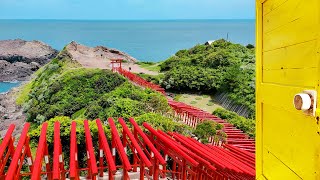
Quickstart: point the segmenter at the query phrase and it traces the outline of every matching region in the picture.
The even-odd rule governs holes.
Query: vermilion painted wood
[[[123,146],[121,142],[120,137],[118,133],[117,129],[112,118],[108,118],[109,125],[111,129],[112,137],[116,147],[119,155],[124,167],[124,169],[128,171],[132,169],[130,163]]]
[[[88,124],[88,120],[84,120],[85,138],[86,138],[87,150],[88,153],[87,154],[89,161],[90,168],[89,169],[90,174],[91,172],[92,179],[95,179],[95,177],[98,173],[97,162],[95,157],[94,150],[92,142],[92,138],[90,133],[90,129]]]
[[[4,138],[0,146],[0,176],[3,175],[3,172],[6,164],[10,156],[13,157],[14,151],[12,138],[12,134],[15,127],[15,125],[13,124],[11,124],[8,129]],[[5,155],[4,154],[6,149],[8,149]]]
[[[18,163],[21,156],[22,150],[24,146],[28,136],[27,135],[28,130],[30,126],[30,123],[26,123],[24,126],[24,127],[21,134],[20,139],[16,148],[10,165],[6,176],[6,180],[12,180],[15,176],[17,173],[20,174],[20,172],[17,172]],[[20,163],[22,163],[21,161]]]
[[[70,179],[73,179],[78,180],[79,178],[77,167],[78,161],[77,145],[76,134],[76,123],[74,120],[71,124],[70,141],[70,174]]]
[[[131,150],[134,152],[136,150],[138,153],[140,157],[144,163],[147,168],[148,166],[148,168],[152,166],[151,162],[148,159],[138,144],[133,135],[126,125],[123,119],[121,118],[118,119],[119,122],[122,126],[124,131],[129,138],[133,145],[134,149]]]
[[[158,180],[159,176],[165,177],[165,173],[171,173],[173,178],[198,180],[199,179],[255,179],[254,174],[255,168],[254,163],[255,159],[255,155],[232,145],[224,144],[222,148],[217,146],[207,145],[200,143],[194,139],[183,136],[177,133],[166,133],[162,131],[154,129],[146,123],[143,124],[149,132],[146,135],[142,130],[132,118],[129,120],[133,127],[133,134],[122,119],[118,120],[123,127],[123,133],[129,138],[123,141],[132,149],[137,149],[138,154],[143,153],[146,159],[144,162],[139,154],[140,160],[135,162],[140,164],[140,178],[151,177]],[[57,121],[54,126],[54,136],[53,171],[51,171],[51,163],[46,163],[46,172],[41,172],[40,168],[42,163],[43,157],[49,155],[46,138],[47,123],[44,123],[42,127],[37,152],[37,156],[35,161],[33,170],[31,170],[31,178],[39,179],[41,174],[45,173],[49,179],[55,179],[56,173],[60,174],[60,179],[65,179],[63,165],[57,158],[57,154],[60,156],[62,152],[59,123]],[[77,167],[77,160],[76,123],[72,121],[71,125],[70,144],[70,179],[79,179],[78,171],[83,170]],[[111,178],[117,169],[106,138],[104,132],[100,119],[96,121],[98,127],[99,139],[99,146],[103,151],[107,158],[109,174]],[[95,179],[96,177],[92,167],[97,164],[96,160],[91,163],[91,157],[95,157],[88,121],[84,121],[85,126],[86,146],[89,153],[88,167],[84,170],[89,169],[90,178]],[[124,151],[118,132],[112,119],[110,117],[109,124],[111,130],[113,147],[117,148],[118,153],[120,157],[128,160],[128,158]],[[159,162],[167,163],[162,157],[167,155],[173,160],[171,169],[160,169]],[[27,135],[23,147],[25,150],[18,155],[18,160],[23,161],[25,155],[32,156],[28,149],[28,139]],[[18,179],[20,175],[19,171],[22,167],[22,163],[15,165],[15,174],[10,178],[6,176],[7,179]],[[146,161],[153,162],[153,166],[149,168],[149,174],[144,173]],[[127,171],[131,169],[124,169],[124,179],[129,179]],[[12,133],[11,129],[5,137],[9,137]],[[238,145],[244,146],[247,144],[235,144]],[[28,131],[24,129],[25,136]],[[90,156],[90,147],[92,147],[92,151]],[[20,143],[14,154],[16,154]],[[124,168],[125,160],[122,164]],[[163,155],[159,154],[161,150]],[[101,169],[105,168],[100,165]],[[129,160],[128,165],[131,166]],[[9,169],[13,165],[10,164]],[[4,176],[0,175],[0,179]],[[99,160],[101,165],[101,158]]]
[[[135,130],[136,130],[139,135],[150,149],[151,152],[155,154],[154,155],[158,160],[161,165],[165,166],[166,164],[166,162],[159,152],[154,146],[147,136],[145,134],[134,120],[135,119],[131,118],[129,120],[132,125],[133,125],[134,129]]]
[[[55,122],[54,125],[54,145],[53,162],[53,179],[55,180],[60,179],[60,169],[59,164],[60,146],[61,146],[60,141],[60,124],[59,122]]]
[[[158,138],[167,145],[167,147],[173,150],[184,158],[188,161],[189,161],[191,165],[197,167],[199,163],[197,162],[189,156],[184,152],[174,145],[173,145],[171,141],[170,141],[162,135],[152,128],[149,124],[145,123],[143,123],[143,125],[147,130],[148,128],[148,131]]]
[[[111,180],[113,175],[116,171],[116,166],[112,156],[112,154],[110,150],[109,144],[105,135],[100,119],[97,119],[96,122],[98,128],[99,138],[101,140],[102,144],[103,151],[105,156],[106,156],[107,164],[108,162],[109,177],[112,177],[110,178]]]
[[[46,135],[48,123],[46,122],[42,124],[41,132],[39,140],[38,147],[36,152],[36,156],[34,164],[34,167],[31,178],[33,180],[38,180],[40,179],[41,169],[42,162],[44,154],[45,154],[45,150],[48,149],[44,146],[46,146]]]
[[[15,126],[14,124],[11,124],[8,129],[4,138],[0,146],[0,158],[2,158],[6,149],[9,145],[9,143],[12,137],[12,134],[14,130]]]

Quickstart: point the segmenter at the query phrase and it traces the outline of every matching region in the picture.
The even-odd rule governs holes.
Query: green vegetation
[[[164,76],[163,74],[153,75],[146,74],[142,73],[138,73],[136,74],[146,80],[155,84],[159,84],[164,77]]]
[[[197,102],[195,101],[191,101],[190,104],[197,104]]]
[[[136,64],[137,64],[142,68],[144,68],[150,71],[159,72],[160,70],[160,68],[159,63],[151,62],[136,62]]]
[[[153,113],[146,113],[135,118],[136,122],[140,125],[141,125],[145,122],[149,124],[155,129],[159,129],[165,132],[177,132],[181,134],[188,135],[192,132],[191,127],[188,126],[182,123],[176,121],[172,121],[172,119],[170,118],[165,117],[159,114]]]
[[[255,99],[254,78],[255,66],[254,49],[251,45],[247,47],[229,42],[222,39],[216,41],[210,45],[198,45],[188,50],[179,50],[176,54],[160,64],[161,71],[165,72],[165,76],[161,81],[161,85],[167,89],[178,91],[200,91],[213,93],[218,92],[227,92],[229,97],[234,103],[244,105],[251,110],[250,117],[254,116]]]
[[[34,152],[37,145],[41,130],[41,123],[47,121],[49,125],[46,135],[49,143],[49,148],[52,149],[53,141],[53,129],[55,120],[61,122],[61,139],[63,146],[63,151],[67,166],[70,150],[68,145],[70,141],[71,120],[77,121],[77,142],[80,147],[85,147],[83,120],[88,118],[94,144],[98,142],[97,127],[95,121],[90,121],[99,118],[103,121],[106,121],[108,117],[123,117],[126,122],[130,117],[134,117],[140,126],[143,122],[147,122],[156,129],[160,129],[164,131],[175,131],[184,134],[191,134],[190,128],[185,125],[163,115],[170,115],[171,111],[166,98],[161,94],[150,89],[143,89],[132,84],[118,74],[108,70],[80,68],[82,67],[70,59],[66,51],[62,51],[56,58],[36,72],[33,79],[28,83],[24,85],[18,95],[17,103],[23,107],[27,117],[27,121],[31,122],[31,129],[30,133],[31,147]],[[85,158],[86,155],[85,148],[79,148],[80,168],[86,163]],[[109,140],[111,138],[109,126],[103,127]],[[115,119],[118,131],[121,131],[121,127]]]
[[[39,124],[49,119],[59,116],[68,116],[74,119],[81,118],[93,119],[98,118],[105,120],[109,117],[122,117],[126,118],[133,117],[149,112],[166,113],[170,110],[165,97],[160,94],[149,89],[142,89],[133,85],[121,76],[108,70],[94,69],[88,69],[82,68],[71,60],[66,52],[62,51],[59,56],[37,72],[36,77],[30,82],[24,86],[19,97],[19,103],[23,105],[27,117],[27,121],[31,122],[35,122]]]
[[[193,133],[195,135],[202,141],[200,142],[206,143],[208,142],[208,138],[210,137],[214,137],[215,140],[220,139],[218,140],[223,140],[226,135],[222,132],[218,130],[221,130],[223,126],[213,121],[207,120],[200,123],[196,126],[196,128]],[[219,131],[219,133],[216,132]]]
[[[208,101],[207,106],[213,106],[215,104],[211,102],[209,102]]]
[[[212,113],[215,115],[225,120],[231,124],[233,124],[233,125],[247,134],[251,137],[254,138],[255,136],[255,121],[251,119],[247,119],[235,113],[224,109],[218,108]]]

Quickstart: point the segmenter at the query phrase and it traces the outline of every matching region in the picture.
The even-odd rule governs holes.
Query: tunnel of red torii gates
[[[173,110],[175,116],[194,129],[198,124],[206,120],[210,120],[223,125],[223,130],[227,136],[225,141],[216,142],[212,136],[208,138],[209,144],[204,144],[191,137],[187,137],[175,132],[165,132],[153,128],[148,124],[144,122],[142,128],[131,118],[126,122],[121,118],[114,120],[110,118],[103,124],[98,118],[95,122],[98,129],[98,142],[93,142],[87,119],[80,125],[73,121],[70,128],[70,144],[63,144],[71,149],[69,154],[64,153],[60,137],[60,124],[57,120],[54,124],[53,150],[49,152],[47,134],[48,122],[43,123],[39,139],[35,157],[33,157],[30,148],[28,132],[30,124],[26,123],[16,145],[13,135],[14,125],[10,126],[0,145],[0,179],[10,180],[25,177],[29,179],[99,179],[161,179],[165,178],[178,179],[255,179],[255,140],[251,139],[243,132],[222,119],[202,110],[184,103],[175,101],[168,96],[168,103]],[[158,85],[149,82],[135,74],[122,68],[118,59],[112,62],[118,65],[112,65],[113,71],[122,75],[134,84],[144,88],[149,88],[166,95],[165,90]],[[85,147],[79,147],[76,130],[77,126],[84,126]],[[111,139],[108,139],[103,128],[104,124],[111,129]],[[78,147],[86,151],[84,160],[79,160]],[[114,121],[118,121],[122,128],[122,132],[118,132]],[[78,163],[85,164],[85,167],[80,167]],[[67,165],[66,159],[70,159]]]
[[[70,144],[64,145],[70,147],[70,154],[63,154],[60,136],[60,124],[57,120],[54,124],[53,152],[49,152],[47,137],[48,122],[43,123],[35,156],[33,157],[30,149],[28,132],[30,124],[26,123],[23,129],[16,147],[14,144],[14,137],[12,136],[15,126],[11,124],[0,146],[0,179],[4,179],[8,180],[26,177],[34,180],[43,178],[52,179],[79,179],[81,175],[89,179],[95,179],[101,177],[107,177],[107,179],[113,179],[120,174],[123,179],[130,179],[132,173],[136,172],[138,179],[159,179],[167,177],[174,179],[255,179],[254,154],[228,144],[224,144],[221,146],[207,144],[203,144],[192,138],[184,136],[175,132],[165,132],[152,128],[148,123],[143,123],[144,131],[132,118],[126,123],[121,117],[117,120],[120,124],[123,131],[119,133],[115,124],[115,120],[109,117],[107,124],[111,131],[111,139],[108,139],[103,128],[103,124],[99,119],[95,120],[98,130],[98,143],[92,141],[92,137],[87,119],[83,122],[86,147],[79,147],[77,143],[77,138],[76,129],[78,125],[73,121],[70,128]],[[85,160],[86,167],[78,168],[79,160],[78,148],[85,148],[87,153]],[[69,168],[66,170],[65,158],[69,155]],[[22,166],[28,166],[22,171]],[[129,148],[132,153],[129,153]]]

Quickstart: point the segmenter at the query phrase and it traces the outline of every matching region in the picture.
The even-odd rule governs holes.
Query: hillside
[[[228,98],[235,104],[243,105],[250,110],[250,117],[254,117],[255,97],[255,84],[254,80],[255,64],[254,50],[252,46],[247,47],[229,42],[222,39],[214,42],[210,45],[199,45],[187,50],[179,50],[176,54],[160,64],[161,71],[165,74],[163,79],[160,80],[160,84],[167,89],[182,92],[188,92],[192,91],[197,92],[204,92],[210,94],[223,93],[227,93]]]
[[[164,97],[157,93],[148,89],[144,90],[129,83],[126,79],[119,75],[108,70],[96,69],[91,69],[84,68],[76,61],[71,60],[68,51],[64,50],[54,59],[48,64],[36,72],[34,79],[24,86],[23,90],[17,100],[18,104],[23,105],[27,117],[27,121],[34,122],[39,124],[56,116],[68,116],[74,119],[81,118],[93,119],[98,118],[105,120],[109,117],[122,117],[126,118],[138,116],[148,112],[165,113],[169,111],[169,107]]]
[[[61,140],[63,145],[69,144],[70,124],[72,120],[76,120],[77,124],[81,125],[85,119],[90,120],[101,119],[104,123],[110,117],[117,118],[122,117],[127,122],[129,118],[133,117],[140,126],[143,122],[147,122],[155,128],[170,131],[178,132],[184,134],[190,134],[191,130],[188,126],[169,117],[171,111],[166,98],[161,94],[150,89],[143,89],[134,85],[120,75],[107,69],[85,68],[77,61],[72,59],[70,54],[66,48],[57,55],[57,57],[36,72],[33,79],[22,87],[17,98],[16,103],[23,107],[24,114],[26,115],[26,121],[31,122],[31,130],[29,134],[31,142],[31,148],[35,149],[37,143],[40,135],[41,124],[47,121],[49,125],[47,133],[47,137],[50,144],[49,148],[52,148],[53,132],[53,123],[58,120],[61,124]],[[97,127],[94,121],[89,121],[92,137],[97,143]],[[85,149],[79,149],[79,158],[85,157],[86,153]],[[79,136],[80,147],[84,147],[84,136]],[[105,132],[110,138],[110,126],[105,126]],[[63,152],[69,154],[69,146],[64,146]],[[80,134],[84,134],[83,127],[76,130]],[[86,162],[79,162],[81,166]],[[118,123],[116,127],[120,129]]]

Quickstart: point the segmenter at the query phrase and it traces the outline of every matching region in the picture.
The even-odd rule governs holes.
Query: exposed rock
[[[23,112],[23,108],[21,106],[17,106],[15,102],[16,97],[16,93],[21,89],[19,88],[13,88],[9,93],[1,94],[0,95],[0,125],[1,123],[0,130],[0,137],[3,137],[7,130],[10,125],[11,124],[15,124],[16,127],[13,136],[18,135],[21,131],[25,123],[26,118]]]
[[[71,43],[66,46],[66,51],[70,54],[71,58],[72,59],[79,62],[82,66],[90,68],[98,68],[109,69],[110,61],[112,59],[122,59],[128,62],[132,63],[137,62],[137,60],[129,55],[125,53],[115,49],[111,49],[106,47],[101,46],[93,47],[95,48],[85,46],[80,44],[73,41]]]
[[[101,46],[93,47],[95,48],[85,46],[80,44],[73,41],[69,44],[66,47],[64,52],[59,54],[57,57],[58,59],[67,56],[71,59],[78,62],[80,64],[84,67],[87,68],[111,69],[111,59],[122,59],[126,62],[122,64],[122,68],[130,71],[136,73],[143,73],[153,75],[157,75],[158,73],[159,72],[150,71],[146,69],[142,68],[137,64],[135,64],[138,60],[121,51]]]
[[[49,46],[39,41],[26,41],[19,39],[14,40],[4,40],[0,41],[0,81],[15,81],[13,80],[23,81],[27,80],[30,75],[57,55],[58,51],[55,50]]]

